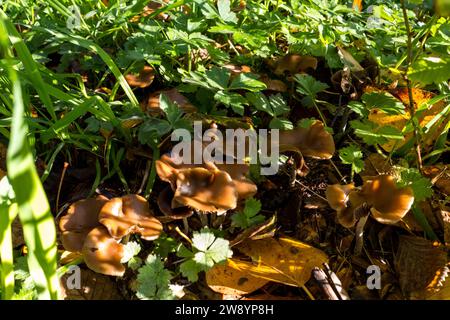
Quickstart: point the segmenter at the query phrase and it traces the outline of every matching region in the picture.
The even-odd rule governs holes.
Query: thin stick
[[[62,187],[62,186],[66,171],[69,165],[67,162],[64,162],[64,166],[63,169],[59,183],[57,195],[56,202],[56,212],[58,212],[59,204],[60,194]]]
[[[418,169],[422,171],[422,161],[421,152],[419,131],[416,122],[414,121],[415,111],[411,82],[408,77],[408,71],[413,61],[412,44],[412,34],[411,30],[404,0],[401,0],[402,11],[407,34],[407,64],[406,69],[404,75],[404,79],[406,80],[408,92],[409,100],[409,109],[412,122],[414,130],[414,134],[416,147],[416,157]]]
[[[320,195],[312,190],[307,186],[301,183],[300,181],[296,180],[294,181],[297,183],[315,195],[325,201],[328,202],[328,200],[324,197]]]

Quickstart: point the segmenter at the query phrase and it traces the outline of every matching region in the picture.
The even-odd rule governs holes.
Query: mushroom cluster
[[[394,224],[398,222],[408,213],[414,201],[413,190],[409,187],[398,188],[392,175],[380,175],[375,177],[365,177],[365,181],[361,188],[354,187],[354,184],[342,185],[337,184],[328,186],[326,193],[326,197],[331,208],[337,211],[337,219],[339,223],[345,227],[349,228],[353,227],[358,219],[370,211],[374,219],[383,224]]]
[[[108,200],[103,196],[78,201],[72,204],[59,222],[59,227],[61,231],[61,241],[66,251],[82,253],[86,265],[95,272],[113,276],[123,276],[125,268],[121,261],[124,255],[124,245],[119,242],[124,237],[130,234],[139,234],[143,240],[152,240],[157,239],[162,231],[162,223],[153,216],[146,199],[138,195],[133,194]]]
[[[193,214],[193,209],[205,212],[213,212],[220,215],[224,213],[228,210],[236,208],[238,201],[248,198],[256,194],[257,188],[255,184],[245,176],[249,170],[249,166],[245,164],[215,164],[211,162],[206,162],[200,165],[179,164],[175,164],[174,160],[167,155],[163,155],[156,163],[157,172],[162,181],[169,182],[170,186],[160,193],[158,200],[158,205],[163,213],[175,219],[184,218],[188,217]]]

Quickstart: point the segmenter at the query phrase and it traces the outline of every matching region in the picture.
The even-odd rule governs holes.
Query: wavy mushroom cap
[[[82,250],[84,241],[87,235],[94,227],[99,226],[98,216],[101,208],[108,200],[106,197],[100,195],[97,198],[93,198],[80,200],[72,204],[68,209],[66,214],[59,220],[59,227],[61,231],[61,240],[65,250],[72,252],[78,252]]]
[[[146,199],[138,195],[133,194],[131,195],[127,195],[120,198],[113,198],[102,207],[99,216],[99,220],[108,230],[112,237],[119,239],[129,234],[139,234],[144,240],[153,240],[158,238],[163,229],[160,221],[153,216]]]
[[[337,219],[340,224],[345,227],[350,228],[354,226],[356,222],[359,217],[359,210],[365,202],[365,198],[360,195],[358,190],[356,190],[354,184],[352,183],[345,185],[341,185],[337,184],[328,186],[326,193],[326,197],[331,208],[337,211]]]
[[[319,159],[331,159],[335,151],[335,146],[333,138],[331,134],[325,130],[323,123],[319,121],[315,121],[309,128],[297,128],[293,130],[279,131],[279,144],[280,152],[289,151],[300,151],[303,156]]]
[[[176,188],[173,200],[172,207],[177,204],[190,207],[201,211],[210,212],[215,212],[222,214],[228,210],[236,208],[237,204],[237,194],[235,186],[229,174],[223,171],[217,170],[210,170],[203,168],[194,168],[188,169],[180,170],[177,176]]]
[[[174,208],[172,208],[174,193],[170,186],[167,186],[164,190],[159,193],[157,201],[158,206],[163,213],[167,216],[173,219],[181,219],[189,217],[193,214],[193,209],[186,206],[182,206],[175,203]]]
[[[125,273],[125,268],[121,261],[124,255],[124,246],[111,237],[107,229],[102,226],[100,226],[93,229],[88,233],[82,249],[84,260],[87,266],[92,270],[98,273],[113,276],[121,276]]]
[[[325,193],[326,194],[326,198],[331,208],[335,210],[339,210],[343,209],[347,206],[347,202],[349,199],[349,195],[351,191],[355,189],[355,187],[353,183],[345,185],[336,184],[328,186]]]
[[[194,164],[176,164],[172,158],[168,155],[163,155],[160,159],[156,161],[156,167],[157,173],[161,180],[171,183],[172,190],[176,190],[176,183],[179,172],[187,169],[202,168],[214,172],[218,170],[228,173],[231,178],[232,179],[238,195],[238,200],[246,199],[256,194],[257,190],[257,186],[249,179],[247,177],[249,170],[249,164],[213,164],[212,162],[208,162],[196,165]]]
[[[347,228],[351,228],[355,225],[357,220],[363,215],[367,215],[368,211],[366,210],[365,201],[364,197],[361,196],[358,191],[351,191],[348,195],[348,197],[345,208],[337,210],[337,221],[343,226]]]
[[[253,196],[257,193],[257,187],[254,182],[250,180],[247,176],[249,172],[249,165],[245,164],[216,164],[217,168],[228,173],[233,181],[238,195],[238,200],[241,200],[249,198]]]
[[[372,207],[371,210],[373,216],[378,222],[386,224],[395,224],[403,218],[411,208],[414,201],[414,197],[412,189],[409,187],[398,188],[396,184],[393,176],[387,175],[381,175],[366,180],[362,187],[361,194]]]

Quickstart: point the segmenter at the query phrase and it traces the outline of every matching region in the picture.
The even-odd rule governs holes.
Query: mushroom
[[[82,252],[86,265],[92,270],[98,273],[113,276],[121,276],[125,273],[125,268],[121,261],[124,255],[124,246],[111,237],[107,229],[103,226],[97,226],[88,233],[83,245]]]
[[[202,179],[204,185],[212,189],[205,192],[196,187],[190,189],[191,193],[195,189],[196,194],[191,200],[187,200],[186,197],[181,197],[182,201],[177,200],[173,202],[172,208],[185,205],[182,203],[190,203],[192,208],[203,211],[223,213],[226,208],[232,209],[236,207],[234,197],[237,196],[237,200],[241,200],[246,199],[256,194],[257,188],[255,184],[246,177],[250,167],[246,164],[216,164],[208,162],[197,165],[185,164],[175,164],[173,159],[167,155],[163,155],[156,163],[157,173],[162,180],[170,183],[172,189],[177,195],[176,190],[180,187],[176,184],[181,173],[185,176],[178,182],[185,188],[187,187],[181,182],[188,176],[187,182],[193,186],[197,186],[193,179]],[[223,203],[220,203],[213,199],[218,196],[222,197]],[[212,173],[214,177],[210,182],[204,182]],[[211,190],[218,193],[217,196],[211,197]],[[205,201],[213,201],[207,205],[203,203]],[[194,169],[202,169],[204,170],[185,171]],[[159,208],[164,212],[168,208]],[[198,200],[202,197],[202,201],[198,202],[194,199]],[[220,177],[222,182],[218,183]],[[160,204],[164,205],[162,199]],[[207,171],[211,173],[206,174]],[[232,183],[229,182],[231,178]]]
[[[175,203],[175,207],[173,209],[172,206],[173,201],[174,193],[169,185],[163,191],[159,193],[157,201],[158,206],[163,213],[167,216],[173,219],[183,219],[189,217],[193,214],[193,210],[189,207],[180,205]]]
[[[337,219],[339,223],[345,227],[350,228],[354,226],[357,220],[362,214],[359,214],[359,209],[364,205],[365,201],[363,197],[357,192],[353,183],[346,185],[341,185],[337,184],[328,186],[326,193],[326,197],[329,203],[330,207],[337,211]]]
[[[153,240],[159,237],[162,230],[162,225],[160,221],[153,216],[146,199],[138,195],[133,194],[131,195],[127,195],[120,198],[113,198],[102,207],[99,216],[99,222],[105,226],[113,238],[120,239],[129,234],[139,234],[144,240]]]
[[[101,207],[109,200],[105,197],[101,195],[96,198],[93,198],[80,200],[72,204],[68,209],[66,214],[59,220],[59,227],[62,233],[61,236],[61,240],[65,250],[72,252],[78,252],[82,250],[83,243],[88,233],[95,227],[99,226],[98,217]]]
[[[128,84],[132,87],[144,88],[150,86],[153,81],[155,76],[155,72],[153,68],[150,66],[145,65],[143,68],[137,75],[135,74],[126,74],[125,78]]]
[[[335,151],[335,146],[333,138],[331,134],[325,130],[323,123],[319,121],[315,121],[309,128],[297,128],[293,130],[281,131],[279,133],[279,152],[290,151],[294,151],[301,152],[302,156],[320,159],[331,159]]]
[[[218,169],[212,163],[211,165],[215,167],[209,170],[204,168],[195,168],[180,170],[177,176],[175,193],[173,198],[172,207],[179,205],[186,206],[202,211],[209,212],[216,212],[219,214],[224,214],[227,210],[236,208],[237,204],[237,192],[234,184],[229,174]]]
[[[381,175],[374,177],[366,177],[362,188],[355,188],[353,184],[345,185],[329,185],[326,191],[326,196],[329,203],[330,207],[337,211],[337,219],[342,226],[349,228],[353,227],[358,219],[367,212],[366,209],[370,209],[373,218],[379,222],[385,224],[394,224],[400,221],[407,213],[410,209],[414,201],[413,190],[409,187],[398,188],[395,183],[393,176],[387,175]]]
[[[361,190],[361,194],[371,206],[371,212],[373,217],[379,222],[385,224],[395,224],[403,218],[411,208],[414,201],[414,197],[412,189],[409,187],[398,188],[394,180],[394,177],[389,175],[380,175],[373,178],[368,178],[363,185]]]

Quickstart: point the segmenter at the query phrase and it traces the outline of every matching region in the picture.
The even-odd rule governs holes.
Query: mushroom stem
[[[183,220],[184,232],[184,233],[188,233],[189,232],[189,228],[188,219],[186,218],[181,219]]]
[[[202,225],[202,227],[208,226],[208,221],[207,217],[204,213],[200,211],[196,211],[198,215]]]
[[[368,219],[369,215],[365,215],[360,218],[356,226],[355,233],[356,239],[354,251],[355,256],[359,256],[361,254],[363,246],[364,240],[364,228]]]

